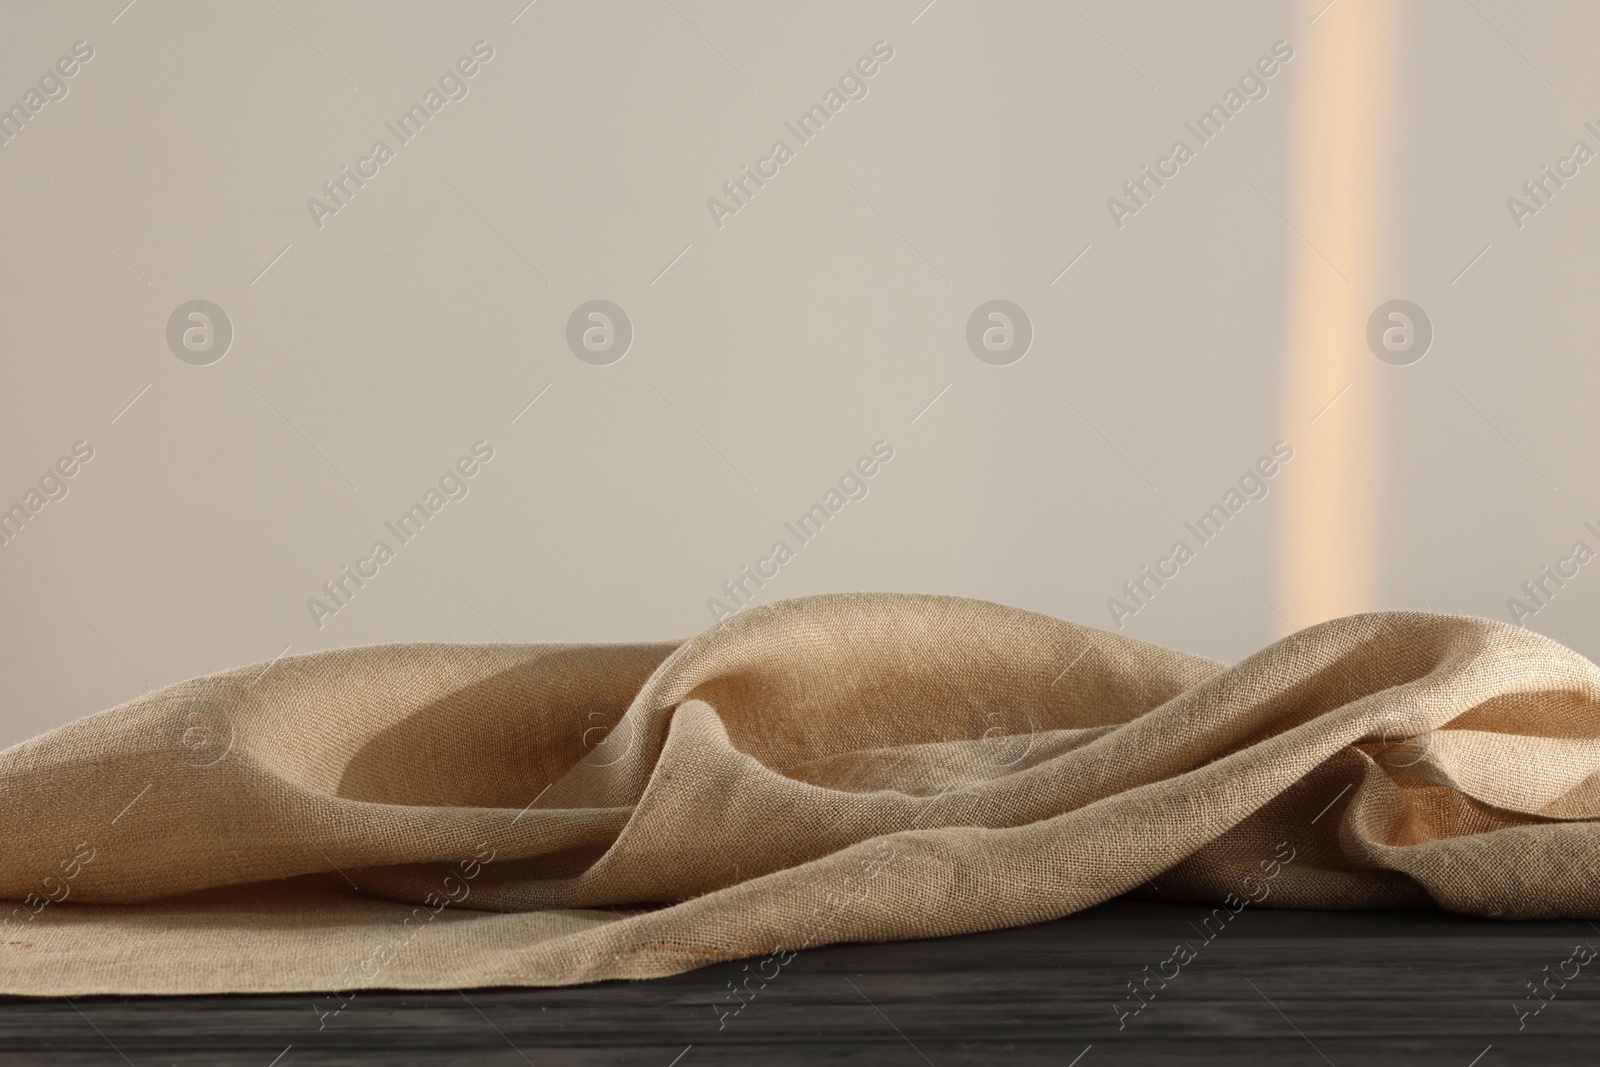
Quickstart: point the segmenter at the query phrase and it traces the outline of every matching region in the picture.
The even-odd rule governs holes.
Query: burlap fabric
[[[765,956],[765,974],[808,946],[954,934],[1058,918],[1128,891],[1205,900],[1263,900],[1277,906],[1341,908],[1437,905],[1486,917],[1600,916],[1600,670],[1574,652],[1524,629],[1480,619],[1413,613],[1373,614],[1326,622],[1279,641],[1234,667],[994,603],[930,596],[871,594],[809,597],[749,610],[686,642],[643,645],[394,645],[312,653],[176,684],[0,752],[0,896],[17,901],[0,927],[0,992],[34,994],[328,990],[558,984],[667,975],[722,960]]]

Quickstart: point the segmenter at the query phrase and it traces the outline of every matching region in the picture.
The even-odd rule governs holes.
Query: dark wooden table
[[[236,1065],[282,1067],[311,1064],[614,1065],[649,1067],[830,1062],[894,1067],[1031,1064],[1100,1067],[1116,1064],[1435,1065],[1485,1067],[1600,1064],[1600,961],[1569,963],[1577,943],[1600,945],[1600,932],[1584,921],[1501,923],[1430,912],[1303,912],[1248,908],[1207,944],[1195,929],[1209,909],[1194,905],[1120,900],[1061,921],[986,934],[927,941],[822,948],[799,955],[721,1029],[713,1003],[726,1003],[726,983],[744,974],[740,964],[721,965],[668,979],[570,988],[362,993],[321,1029],[311,995],[0,1000],[0,1064]],[[1174,973],[1173,950],[1180,940],[1196,952],[1136,1015],[1121,1020],[1113,1002],[1131,1007],[1127,983],[1150,972]],[[1529,1000],[1524,983],[1557,971],[1576,975],[1542,1001]]]

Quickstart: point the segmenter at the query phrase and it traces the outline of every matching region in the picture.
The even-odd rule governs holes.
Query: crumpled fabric
[[[1577,653],[1523,628],[1475,618],[1398,611],[1341,618],[1289,635],[1233,666],[1012,607],[943,596],[839,593],[753,607],[686,641],[649,644],[402,644],[314,652],[177,683],[0,752],[0,993],[201,993],[557,985],[673,974],[720,961],[760,957],[764,975],[820,944],[943,936],[1055,919],[1123,894],[1296,908],[1441,908],[1488,917],[1600,917],[1600,670]]]

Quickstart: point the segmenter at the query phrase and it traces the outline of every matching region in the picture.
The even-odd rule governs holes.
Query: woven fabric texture
[[[668,975],[723,960],[765,956],[777,968],[810,946],[955,934],[1055,919],[1124,893],[1310,909],[1438,906],[1487,917],[1600,917],[1600,668],[1550,639],[1491,620],[1417,613],[1375,613],[1320,624],[1283,639],[1232,666],[1002,605],[938,596],[864,594],[806,597],[748,610],[685,642],[633,645],[388,645],[287,657],[169,686],[0,752],[0,992],[22,994],[258,992],[560,984]]]

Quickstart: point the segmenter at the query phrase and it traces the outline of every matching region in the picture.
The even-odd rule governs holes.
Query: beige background
[[[174,680],[283,653],[388,641],[621,641],[683,636],[712,622],[707,603],[880,438],[896,455],[758,599],[856,588],[965,594],[1106,627],[1107,603],[1280,438],[1296,457],[1124,627],[1125,633],[1231,661],[1298,627],[1353,610],[1417,607],[1510,619],[1505,601],[1600,521],[1593,420],[1600,161],[1587,166],[1519,230],[1505,201],[1600,122],[1600,9],[1586,3],[987,3],[504,2],[452,5],[110,2],[0,6],[0,104],[10,106],[80,39],[96,54],[0,153],[1,504],[9,506],[81,438],[95,456],[0,554],[0,743],[10,743]],[[341,212],[317,228],[305,203],[481,39],[495,57]],[[881,39],[895,58],[720,231],[705,203]],[[478,439],[496,451],[469,487],[319,630],[308,604]],[[1296,57],[1120,230],[1105,204],[1281,39]],[[1585,567],[1528,624],[1593,657],[1600,648],[1600,566]],[[1433,348],[1411,367],[1382,364],[1365,346],[1366,317],[1395,297],[1417,302],[1433,320]],[[1036,330],[1031,351],[1009,367],[981,363],[965,345],[967,316],[992,297],[1019,303]],[[233,320],[233,347],[209,367],[181,363],[164,339],[172,310],[195,298],[216,302]],[[594,297],[621,305],[636,333],[625,359],[597,368],[567,350],[567,316]]]

